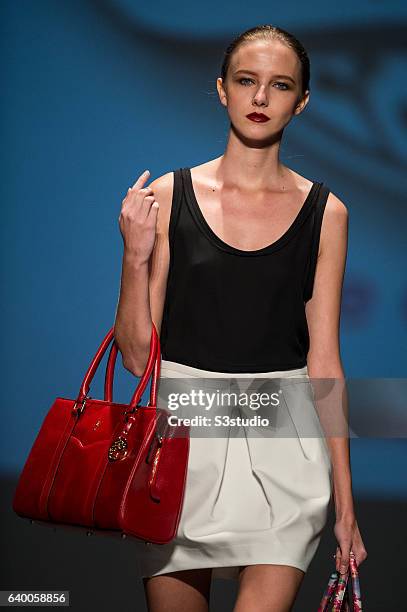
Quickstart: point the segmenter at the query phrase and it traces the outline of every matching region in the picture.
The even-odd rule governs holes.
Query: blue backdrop
[[[282,161],[311,180],[323,180],[349,209],[349,244],[341,322],[342,359],[347,377],[405,377],[407,336],[406,213],[407,50],[406,45],[407,5],[401,1],[328,3],[268,2],[255,7],[249,2],[170,3],[159,0],[149,4],[127,0],[1,1],[2,30],[2,222],[1,226],[3,307],[2,390],[2,433],[0,461],[3,472],[19,473],[43,419],[56,396],[75,397],[91,359],[113,321],[119,293],[122,247],[117,217],[127,188],[148,167],[153,178],[181,166],[193,166],[223,154],[229,122],[225,109],[219,104],[215,84],[225,46],[238,33],[259,23],[272,23],[293,32],[305,44],[311,58],[311,98],[306,111],[286,128],[281,151]],[[407,497],[403,476],[407,463],[406,437],[395,439],[353,439],[351,445],[355,495],[382,497]],[[137,381],[118,361],[115,398],[128,401]],[[92,397],[103,397],[103,369],[99,371],[91,390]]]

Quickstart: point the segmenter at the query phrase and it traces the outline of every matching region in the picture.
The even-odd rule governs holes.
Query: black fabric
[[[288,230],[278,239],[267,247],[254,251],[243,251],[226,244],[213,232],[202,214],[195,196],[189,167],[174,170],[174,188],[169,230],[170,262],[160,339],[163,359],[177,362],[206,370],[222,372],[263,372],[301,368],[305,366],[310,343],[304,305],[312,296],[322,220],[329,190],[323,183],[314,182],[300,211]]]

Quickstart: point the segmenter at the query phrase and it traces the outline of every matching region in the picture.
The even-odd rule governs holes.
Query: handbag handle
[[[348,579],[348,573],[340,576],[338,571],[334,571],[330,576],[327,587],[324,593],[320,604],[318,608],[318,612],[328,612],[328,606],[332,603],[331,612],[341,612]]]
[[[73,413],[79,415],[83,411],[92,380],[101,361],[109,345],[113,340],[115,348],[111,352],[111,359],[106,369],[105,386],[105,392],[111,395],[113,384],[114,367],[117,356],[117,346],[114,340],[114,325],[106,335],[98,349],[85,375],[73,409]],[[153,322],[150,343],[150,351],[145,370],[133,395],[128,407],[132,410],[137,406],[142,396],[147,385],[152,372],[153,372],[153,378],[150,391],[150,396],[149,405],[155,406],[157,393],[157,384],[159,376],[161,355],[160,344],[157,332]]]
[[[362,606],[359,577],[356,560],[353,551],[350,554],[350,573],[352,584],[352,600],[353,608],[354,612],[362,612]]]
[[[349,594],[347,590],[350,575],[351,576],[352,586],[352,610],[355,612],[362,612],[362,605],[360,591],[360,586],[356,561],[353,551],[350,554],[349,567],[347,571],[344,575],[340,575],[338,571],[334,571],[331,575],[326,589],[324,593],[319,607],[317,612],[326,612],[328,609],[328,605],[332,604],[331,612],[341,612],[341,610],[349,610]],[[341,606],[345,602],[345,609]]]
[[[118,353],[118,347],[116,342],[114,341],[111,347],[108,359],[105,376],[104,395],[104,400],[111,403],[113,400],[113,386],[115,366]],[[156,357],[150,392],[150,399],[147,405],[156,406],[157,387],[157,383],[160,374],[161,354],[159,339],[157,341],[157,346],[156,350],[158,353]],[[148,363],[147,362],[146,371],[148,367]],[[147,377],[146,382],[147,383],[149,377]]]

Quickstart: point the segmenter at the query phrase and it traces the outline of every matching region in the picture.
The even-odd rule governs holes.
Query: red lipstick
[[[258,122],[265,122],[269,120],[270,118],[267,116],[261,113],[255,113],[256,112],[246,115],[246,117],[253,121]]]

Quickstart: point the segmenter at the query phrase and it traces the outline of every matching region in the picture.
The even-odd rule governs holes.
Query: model
[[[321,182],[307,179],[280,162],[279,155],[283,133],[292,118],[301,114],[309,101],[310,66],[305,48],[291,33],[271,25],[260,25],[241,34],[227,48],[216,88],[231,121],[226,151],[219,157],[192,168],[179,168],[158,178],[146,187],[150,171],[145,171],[124,196],[119,221],[124,247],[120,293],[115,322],[115,337],[125,368],[139,377],[144,371],[149,353],[152,321],[159,332],[162,352],[161,378],[204,379],[213,391],[228,376],[240,381],[274,377],[299,381],[284,397],[289,412],[314,410],[309,379],[344,379],[338,339],[342,288],[346,260],[348,216],[347,207]],[[239,586],[234,612],[285,611],[291,609],[326,523],[329,502],[333,494],[336,514],[337,570],[346,571],[352,550],[359,566],[367,557],[353,508],[348,437],[230,437],[223,435],[191,439],[187,481],[177,537],[167,545],[146,544],[140,562],[149,611],[208,611],[211,577],[237,578]]]

